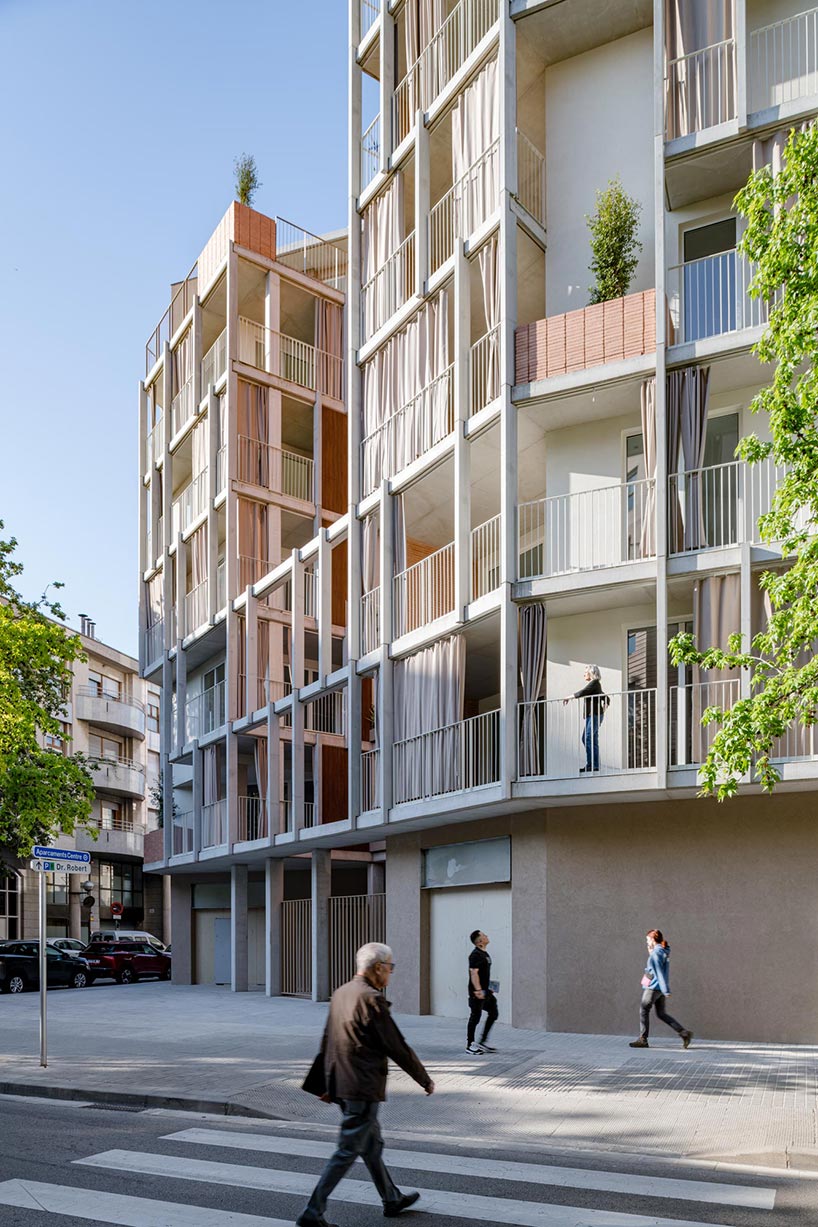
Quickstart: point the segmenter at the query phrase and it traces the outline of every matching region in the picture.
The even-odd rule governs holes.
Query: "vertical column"
[[[237,405],[238,383],[233,364],[239,353],[238,296],[238,258],[231,240],[227,260],[226,286],[227,292],[226,323],[226,363],[227,375],[222,410],[225,416],[224,432],[226,455],[225,459],[226,487],[225,517],[226,521],[225,560],[227,606],[225,678],[225,709],[229,720],[234,718],[237,707],[234,691],[236,684],[236,657],[238,645],[237,615],[232,608],[232,599],[237,595],[239,584],[238,541],[238,500],[232,486],[237,477],[238,447],[237,420]]]
[[[173,684],[172,663],[165,652],[163,657],[162,668],[160,715],[160,758],[162,774],[163,849],[165,861],[172,855],[173,768],[170,763],[170,758],[173,751],[173,733],[172,708]],[[177,721],[184,719],[184,713],[177,711]]]
[[[393,732],[394,728],[393,695],[393,666],[388,647],[394,637],[394,534],[393,501],[388,492],[387,482],[382,483],[380,495],[380,531],[379,538],[380,560],[380,633],[381,643],[378,676],[378,703],[377,722],[379,751],[377,768],[379,779],[379,793],[383,816],[387,817],[393,803]]]
[[[273,710],[273,695],[271,695],[267,708],[267,744],[268,748],[267,765],[267,797],[268,839],[271,844],[281,829],[281,819],[280,800],[282,791],[281,784],[281,760],[280,723]]]
[[[668,468],[666,425],[666,295],[664,187],[664,64],[665,33],[663,0],[654,0],[654,114],[653,118],[655,267],[656,306],[656,354],[655,399],[656,437],[655,537],[657,550],[656,569],[656,620],[657,684],[655,726],[657,786],[663,788],[667,780],[669,691],[668,684],[667,500]]]
[[[313,520],[313,533],[318,535],[322,526],[322,517],[324,478],[323,451],[323,416],[320,390],[316,395],[313,407],[313,436],[312,445],[313,467],[313,487],[311,497],[315,505],[315,514]]]
[[[188,878],[174,876],[170,877],[170,894],[171,928],[173,943],[172,980],[174,984],[191,985],[194,981],[193,952],[193,916],[191,883]]]
[[[319,674],[322,684],[333,670],[332,665],[332,550],[325,530],[320,528],[318,536],[318,606],[316,613],[318,624],[318,662]]]
[[[353,661],[348,670],[346,725],[348,779],[348,816],[350,821],[354,827],[361,810],[361,743],[362,713],[362,683]]]
[[[368,895],[383,894],[385,891],[385,862],[372,860],[367,867],[367,891]]]
[[[331,892],[331,852],[325,849],[313,849],[311,856],[311,943],[312,997],[313,1001],[325,1001],[330,997],[329,954],[329,899]]]
[[[202,817],[203,795],[203,753],[199,746],[198,739],[193,741],[192,762],[193,776],[192,799],[193,845],[194,854],[198,860],[202,847]]]
[[[281,951],[282,929],[282,906],[284,895],[284,860],[269,858],[265,862],[265,995],[269,997],[281,995]]]
[[[195,295],[193,300],[191,332],[193,384],[194,414],[198,415],[202,399],[206,391],[201,385],[202,335],[202,315],[199,297]]]
[[[172,514],[173,460],[169,448],[172,426],[171,402],[172,398],[172,371],[169,345],[165,341],[163,348],[162,386],[164,425],[162,476],[162,505],[160,511],[163,526],[162,539],[158,540],[158,530],[155,535],[153,545],[156,559],[163,558],[163,598],[164,640],[166,649],[175,646],[175,635],[171,640],[173,589],[172,571],[166,546],[172,539]]]
[[[174,747],[174,754],[180,754],[187,738],[187,727],[186,714],[187,702],[186,685],[187,659],[184,651],[178,650],[176,657],[176,686],[177,708],[177,720],[176,743]]]
[[[238,827],[238,736],[232,732],[232,727],[229,723],[224,742],[226,784],[225,791],[227,843],[229,847],[239,840]]]
[[[415,292],[421,298],[425,293],[425,285],[429,275],[428,218],[430,207],[430,176],[429,133],[423,121],[423,112],[418,110],[415,127],[415,265],[416,281]]]
[[[208,394],[207,434],[208,448],[208,458],[206,484],[206,493],[208,513],[207,518],[208,615],[208,619],[211,623],[220,607],[218,597],[218,516],[214,506],[214,500],[219,492],[217,480],[218,454],[220,439],[218,425],[218,399],[210,386]]]
[[[248,868],[246,864],[233,864],[231,868],[231,991],[236,992],[246,992],[248,988]]]
[[[379,152],[381,173],[388,173],[389,162],[394,146],[393,117],[393,99],[395,84],[395,58],[394,54],[395,38],[394,34],[395,24],[394,19],[388,9],[387,3],[383,2],[381,6],[380,57],[380,147]],[[352,0],[352,7],[355,8],[357,0]],[[361,73],[355,64],[354,72]],[[357,133],[361,132],[360,118]]]
[[[749,544],[742,543],[740,550],[740,629],[742,637],[742,647],[745,651],[749,650],[753,636],[752,615],[752,594],[753,584],[751,564],[751,548]],[[751,679],[750,670],[742,669],[740,675],[740,696],[742,700],[751,698]]]
[[[162,876],[162,939],[167,945],[171,944],[172,938],[171,888],[171,877],[167,874]]]
[[[293,819],[293,831],[297,834],[304,826],[304,706],[299,700],[300,692],[304,685],[304,566],[299,557],[297,550],[293,550],[291,580],[292,607],[290,657],[293,702],[292,707],[292,793],[291,800]]]
[[[82,913],[81,900],[82,896],[77,884],[73,885],[73,878],[80,875],[69,875],[69,937],[76,939],[81,939]]]
[[[463,619],[465,608],[471,599],[470,520],[470,445],[465,435],[465,425],[469,417],[470,403],[469,355],[470,351],[470,276],[462,238],[455,241],[454,292],[454,354],[453,358],[455,447],[454,462],[455,604],[458,620]]]
[[[748,121],[748,57],[749,43],[747,35],[747,23],[746,0],[735,0],[734,7],[735,32],[736,84],[736,109],[739,131],[746,129]]]
[[[244,670],[245,674],[245,715],[249,717],[261,704],[257,682],[258,674],[258,601],[248,586],[246,593],[245,652]]]

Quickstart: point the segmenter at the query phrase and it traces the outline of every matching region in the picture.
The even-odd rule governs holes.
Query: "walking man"
[[[319,1054],[303,1088],[319,1094],[327,1102],[338,1103],[342,1113],[338,1145],[322,1173],[308,1203],[297,1222],[297,1227],[335,1227],[324,1218],[328,1197],[360,1155],[384,1203],[384,1217],[396,1217],[420,1198],[419,1192],[400,1193],[382,1160],[383,1141],[377,1117],[379,1103],[385,1100],[389,1057],[421,1086],[428,1096],[435,1090],[432,1079],[391,1018],[390,1004],[380,991],[387,987],[395,966],[389,946],[371,942],[359,948],[356,957],[357,975],[334,992]]]
[[[468,987],[470,1012],[467,1030],[467,1052],[477,1055],[496,1052],[496,1048],[489,1046],[487,1042],[490,1031],[498,1016],[498,1006],[494,991],[498,982],[490,980],[490,972],[492,961],[486,950],[490,940],[486,934],[478,929],[471,933],[470,939],[474,947],[469,956],[469,980]],[[475,1034],[481,1015],[485,1009],[486,1017],[479,1043],[475,1043]]]

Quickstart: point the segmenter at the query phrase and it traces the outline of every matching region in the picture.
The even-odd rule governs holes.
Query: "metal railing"
[[[282,799],[280,803],[282,827],[284,831],[290,832],[294,830],[294,804],[292,799]],[[315,802],[303,801],[303,829],[315,827],[317,819],[317,808]]]
[[[276,259],[278,263],[341,291],[346,290],[347,262],[347,253],[345,249],[329,240],[313,234],[283,218],[276,216]]]
[[[749,290],[756,268],[741,257],[735,249],[674,266],[669,269],[668,284],[669,308],[675,332],[675,343],[690,342],[767,324],[768,306],[762,299],[750,297]]]
[[[655,556],[655,481],[640,480],[523,503],[518,506],[518,536],[519,576],[521,580],[540,578],[622,564]]]
[[[518,704],[518,778],[541,778],[552,779],[577,778],[582,774],[612,775],[654,769],[656,761],[656,689],[651,688],[612,693],[589,700],[571,699],[566,703],[560,699]]]
[[[380,115],[378,114],[369,125],[361,138],[360,186],[362,192],[374,178],[378,172],[380,163]]]
[[[145,654],[146,662],[150,663],[157,660],[163,655],[164,647],[164,621],[160,620],[146,628],[145,635]]]
[[[239,842],[259,840],[268,836],[266,805],[260,797],[238,796],[238,838]]]
[[[223,846],[227,841],[227,820],[226,799],[220,799],[213,803],[202,806],[202,848]]]
[[[192,307],[198,284],[198,261],[192,268],[183,281],[179,283],[170,305],[146,343],[146,375],[150,371],[161,355],[164,345],[178,329]]]
[[[753,466],[738,460],[670,475],[668,504],[669,534],[668,548],[670,553],[685,553],[746,543],[759,544],[762,540],[758,522],[760,518],[771,510],[775,492],[786,476],[786,466],[776,463],[770,457]],[[805,509],[795,515],[794,524],[797,529],[809,528],[809,512]]]
[[[361,600],[361,652],[364,656],[378,647],[381,641],[380,630],[380,585],[363,594]]]
[[[361,300],[363,339],[367,339],[380,329],[416,291],[415,231],[413,231],[366,284],[362,287]]]
[[[331,896],[328,901],[329,911],[330,992],[351,979],[356,973],[355,955],[358,949],[365,944],[372,942],[384,943],[386,938],[386,894],[369,894],[350,896]]]
[[[376,489],[384,478],[393,477],[454,431],[454,366],[450,365],[394,414],[377,430],[363,440],[361,446],[362,493],[364,497]]]
[[[239,480],[268,489],[305,502],[312,502],[314,498],[314,463],[312,458],[281,449],[260,441],[238,435],[238,476]]]
[[[103,831],[115,831],[133,834],[144,834],[145,829],[143,825],[134,822],[133,817],[120,813],[107,810],[98,815],[92,816],[91,823],[96,829]]]
[[[500,327],[498,324],[494,329],[490,330],[471,347],[470,358],[471,393],[470,410],[472,415],[478,412],[499,397],[501,388],[500,355]]]
[[[740,681],[738,677],[691,684],[670,686],[668,697],[668,716],[669,762],[671,766],[679,766],[702,763],[706,758],[720,725],[716,722],[703,726],[700,721],[706,710],[712,707],[729,710],[740,697]]]
[[[377,19],[380,12],[380,5],[379,0],[360,0],[360,31],[361,41],[365,37],[369,30]]]
[[[393,744],[393,784],[395,805],[494,784],[500,780],[500,713],[497,709]]]
[[[208,604],[208,583],[205,579],[193,589],[185,594],[185,636],[189,635],[201,626],[207,623],[209,619]]]
[[[450,612],[454,609],[454,543],[450,542],[393,578],[393,638],[397,638],[432,622]]]
[[[736,116],[736,52],[734,40],[728,39],[667,62],[665,82],[665,135],[668,140],[692,134],[729,121]]]
[[[318,733],[343,735],[345,730],[345,697],[343,691],[333,691],[307,703],[304,712],[304,726],[306,731]]]
[[[175,437],[192,418],[195,413],[196,407],[194,403],[194,382],[191,374],[173,399],[171,406],[171,423],[172,437]]]
[[[499,204],[499,140],[493,143],[430,210],[428,222],[430,273],[434,273],[453,255],[456,238],[468,239],[491,215]]]
[[[379,765],[379,749],[361,752],[361,812],[367,812],[380,808]]]
[[[147,463],[149,467],[158,462],[162,455],[164,447],[164,416],[157,419],[152,429],[148,433],[147,437],[146,454]]]
[[[185,705],[185,739],[186,743],[215,731],[224,725],[226,718],[225,695],[225,682],[221,681],[194,696],[188,698]]]
[[[545,228],[546,222],[546,200],[545,157],[532,141],[518,128],[517,133],[517,199],[530,215]]]
[[[749,32],[748,57],[748,110],[752,113],[771,107],[786,104],[818,93],[818,8],[814,8]]]
[[[174,813],[172,820],[172,855],[179,855],[193,852],[194,846],[194,818],[192,810],[181,813]]]
[[[314,345],[267,328],[255,321],[239,317],[239,359],[249,365],[312,391],[319,391],[338,400],[343,399],[343,358],[318,349]]]
[[[500,583],[501,556],[500,530],[502,517],[498,514],[471,531],[471,586],[470,599],[475,600],[497,588]]]
[[[239,591],[243,592],[246,587],[253,585],[263,578],[273,568],[274,564],[268,560],[260,559],[245,555],[238,555]]]
[[[281,990],[283,995],[310,996],[312,989],[311,922],[311,899],[283,900],[281,907]]]
[[[192,479],[173,502],[172,507],[172,529],[174,541],[178,533],[184,533],[207,508],[207,474],[204,470]]]
[[[226,350],[227,332],[225,328],[201,360],[201,388],[203,396],[207,395],[209,388],[219,382],[226,369],[227,352]]]
[[[146,708],[144,703],[136,697],[119,693],[109,693],[96,684],[88,684],[77,687],[73,693],[77,696],[99,698],[109,702],[113,702],[145,712]]]

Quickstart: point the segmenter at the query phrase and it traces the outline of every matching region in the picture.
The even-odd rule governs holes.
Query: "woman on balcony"
[[[581,739],[585,748],[586,758],[585,766],[580,767],[580,773],[599,771],[599,729],[610,701],[603,691],[601,683],[601,673],[598,665],[590,664],[585,667],[584,678],[586,684],[579,690],[563,700],[564,706],[573,699],[582,699],[584,725]]]

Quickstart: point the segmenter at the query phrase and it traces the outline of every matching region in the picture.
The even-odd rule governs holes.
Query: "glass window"
[[[437,847],[424,850],[424,887],[447,887],[506,882],[511,880],[510,837],[497,838]]]
[[[54,904],[67,905],[69,900],[69,874],[58,872],[47,875],[47,897],[48,901]]]
[[[19,913],[19,878],[17,874],[12,872],[8,877],[0,873],[0,940],[13,940],[18,937]]]
[[[149,702],[147,709],[147,727],[148,731],[158,733],[160,732],[160,708],[158,703]]]

